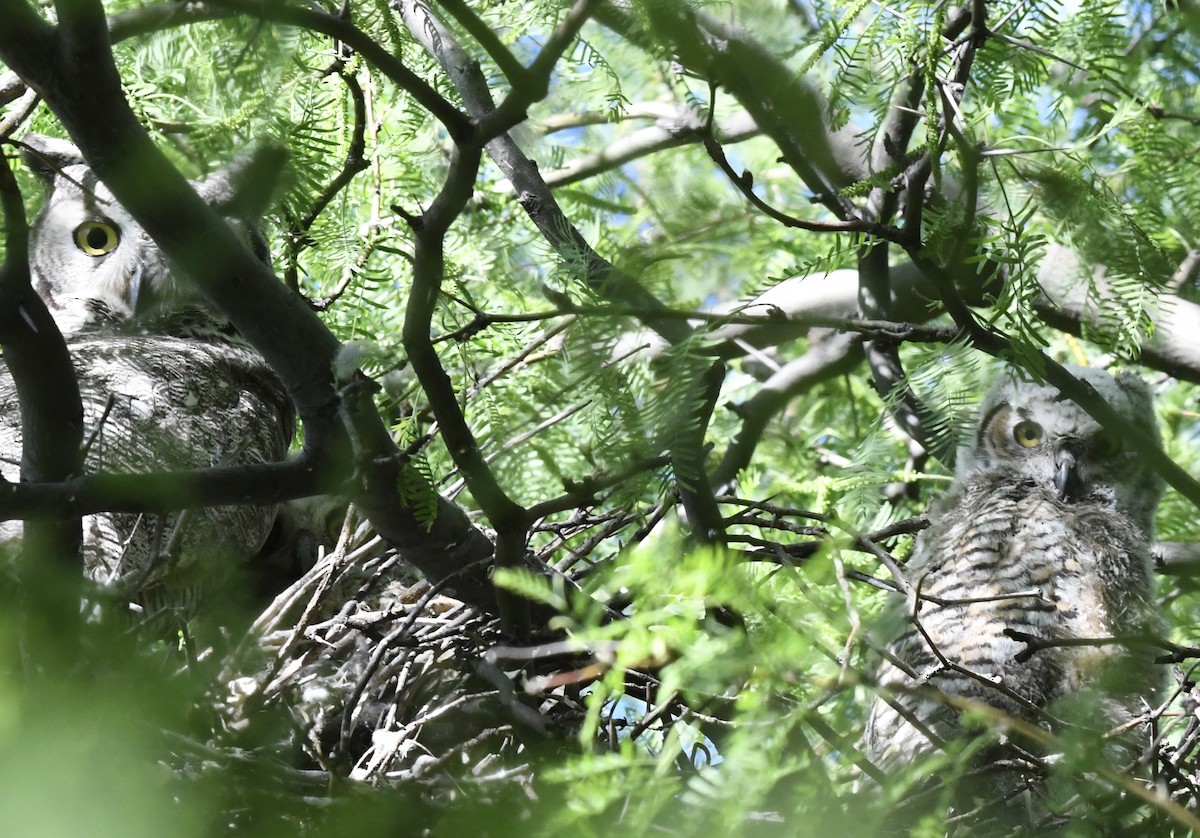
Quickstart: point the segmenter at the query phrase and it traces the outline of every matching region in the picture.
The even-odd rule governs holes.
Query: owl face
[[[1053,494],[1063,503],[1107,496],[1147,534],[1151,531],[1153,514],[1163,491],[1162,481],[1145,465],[1144,459],[1117,434],[1106,429],[1052,386],[1017,380],[1007,375],[994,387],[984,402],[972,450],[960,459],[960,476],[1001,472],[1007,477],[1027,481]],[[1134,374],[1113,375],[1093,368],[1068,367],[1073,375],[1088,382],[1119,414],[1138,425],[1158,443],[1159,438],[1149,388]]]
[[[157,247],[85,163],[79,150],[68,142],[38,135],[24,136],[23,160],[46,186],[46,200],[30,228],[30,277],[64,335],[100,330],[135,331],[168,319],[173,312],[204,307],[202,296],[175,275]],[[254,224],[270,202],[285,156],[279,149],[262,149],[239,158],[203,182],[193,184],[199,195],[225,215],[236,231],[258,249],[260,258],[270,261],[261,237],[255,238]]]
[[[176,286],[160,255],[140,226],[121,208],[109,191],[84,164],[67,164],[49,174],[47,200],[32,225],[30,239],[31,278],[37,291],[44,298],[63,335],[86,331],[112,322],[131,322],[178,297]]]

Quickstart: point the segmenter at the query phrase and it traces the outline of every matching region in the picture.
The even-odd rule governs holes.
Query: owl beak
[[[1076,459],[1073,453],[1066,449],[1059,449],[1055,454],[1055,462],[1056,470],[1054,483],[1060,500],[1066,500],[1079,489],[1079,478]]]
[[[148,290],[143,285],[143,272],[141,267],[137,267],[129,278],[129,299],[132,313],[135,317],[143,312],[148,306],[150,294],[146,293]]]

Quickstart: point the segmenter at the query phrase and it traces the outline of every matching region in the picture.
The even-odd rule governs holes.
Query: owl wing
[[[1083,503],[1067,503],[1032,483],[1012,482],[1003,486],[986,477],[949,496],[937,523],[925,533],[910,565],[910,581],[919,586],[924,598],[915,620],[888,647],[892,658],[880,669],[879,682],[887,687],[923,684],[1030,719],[1066,695],[1090,694],[1102,702],[1100,725],[1111,727],[1129,716],[1121,702],[1099,696],[1126,696],[1129,703],[1152,682],[1146,657],[1116,643],[1087,646],[1049,646],[1020,661],[1028,644],[1007,634],[1010,630],[1042,640],[1097,639],[1145,632],[1154,622],[1146,544],[1136,528],[1118,516],[1112,498],[1100,496]],[[936,697],[900,694],[891,705],[876,700],[867,729],[872,750],[886,759],[911,758],[932,748],[930,740],[954,734],[957,712]]]
[[[1039,661],[1018,663],[1015,659],[1026,645],[1004,634],[1010,628],[1041,637],[1056,620],[1056,604],[1045,588],[1053,580],[1052,562],[1038,560],[1055,536],[1030,517],[1038,505],[1027,486],[996,487],[991,481],[979,481],[948,495],[934,512],[935,522],[922,536],[906,570],[910,582],[919,588],[922,598],[916,618],[900,604],[893,609],[892,622],[902,625],[901,633],[888,645],[888,658],[878,671],[880,686],[902,688],[889,701],[875,700],[867,724],[868,749],[885,764],[898,764],[928,752],[956,732],[958,711],[934,693],[918,694],[902,690],[918,686],[935,687],[944,694],[976,700],[1022,716],[1028,702],[1037,706],[1048,690],[1047,679],[1053,677]],[[1004,688],[998,689],[993,680],[998,678]]]
[[[85,467],[88,472],[132,473],[273,462],[284,458],[294,430],[293,408],[284,388],[261,358],[250,349],[219,341],[200,341],[160,335],[80,336],[69,341],[85,409],[85,434],[89,439]],[[253,506],[196,508],[172,515],[105,513],[85,517],[83,550],[86,574],[105,585],[126,585],[142,591],[191,585],[197,579],[213,579],[223,569],[255,553],[269,534],[274,517],[273,508]],[[7,373],[0,373],[0,471],[9,480],[19,479],[21,436],[15,386]],[[10,523],[5,535],[18,535]]]

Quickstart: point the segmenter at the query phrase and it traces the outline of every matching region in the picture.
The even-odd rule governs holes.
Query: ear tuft
[[[255,222],[264,214],[275,198],[283,179],[283,171],[288,158],[287,149],[272,145],[263,145],[244,152],[196,186],[198,194],[225,216]]]
[[[61,170],[70,165],[82,164],[84,159],[79,149],[69,141],[38,134],[31,133],[25,135],[22,139],[21,157],[26,166],[45,183],[49,184]]]

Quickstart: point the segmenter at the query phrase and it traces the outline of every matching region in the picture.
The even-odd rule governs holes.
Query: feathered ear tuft
[[[51,183],[56,175],[66,167],[83,163],[84,159],[79,149],[69,141],[32,133],[25,135],[22,139],[21,157],[26,166],[46,184]]]
[[[279,146],[265,145],[244,152],[196,186],[198,194],[207,202],[224,215],[248,221],[257,221],[266,211],[277,195],[284,179],[283,175],[288,156],[287,150]]]

